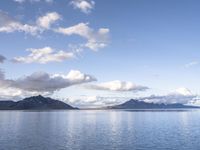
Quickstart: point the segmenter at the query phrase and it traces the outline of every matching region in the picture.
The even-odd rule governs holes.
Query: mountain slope
[[[60,109],[77,109],[61,101],[55,100],[47,97],[47,98],[40,95],[39,96],[35,96],[23,99],[23,100],[15,102],[11,101],[0,101],[0,110],[43,110]]]
[[[110,109],[165,109],[180,108],[200,108],[200,107],[193,106],[189,106],[178,103],[171,104],[167,104],[161,103],[162,104],[153,103],[149,103],[142,101],[140,101],[132,99],[122,104],[108,107]]]

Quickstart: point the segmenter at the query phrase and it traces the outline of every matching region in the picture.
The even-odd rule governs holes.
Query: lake
[[[0,150],[198,150],[200,147],[200,110],[189,110],[157,111],[153,111],[147,110],[140,111],[110,110],[74,110],[72,111],[0,111]]]

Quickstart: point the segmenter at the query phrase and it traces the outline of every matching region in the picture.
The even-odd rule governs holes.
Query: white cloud
[[[40,28],[36,26],[27,24],[23,24],[10,17],[9,15],[1,11],[0,12],[0,32],[7,32],[5,33],[15,32],[15,31],[28,33],[34,35],[38,34],[38,33],[42,32]]]
[[[109,34],[110,30],[107,28],[100,28],[96,31],[90,27],[89,28],[89,23],[80,23],[73,26],[67,27],[66,28],[60,27],[56,28],[52,28],[52,24],[56,23],[59,20],[63,18],[56,12],[51,12],[47,13],[43,16],[39,17],[34,24],[24,24],[12,18],[7,14],[1,11],[0,12],[0,32],[8,33],[17,32],[23,32],[27,34],[30,34],[35,36],[41,34],[45,31],[54,31],[54,32],[63,34],[69,36],[73,35],[77,35],[87,40],[87,42],[83,44],[79,44],[80,46],[79,50],[80,49],[88,48],[94,51],[98,51],[98,50],[107,46],[109,42]]]
[[[179,88],[172,92],[166,95],[152,95],[148,97],[137,98],[140,100],[142,100],[146,102],[161,103],[170,104],[174,103],[178,103],[187,104],[194,100],[197,96],[197,95],[190,93],[192,92],[188,89],[183,87],[181,88]]]
[[[133,84],[135,83],[130,82],[115,80],[116,81],[112,81],[98,84],[89,85],[85,86],[90,89],[100,90],[115,91],[134,91],[134,92],[147,90],[148,88],[148,87],[137,85]]]
[[[99,95],[89,96],[83,95],[81,96],[72,96],[68,98],[63,100],[64,102],[65,100],[65,102],[77,107],[86,108],[96,108],[100,107],[101,108],[107,106],[116,105],[121,103],[127,100],[129,100],[125,97],[120,97],[104,96],[97,96]]]
[[[84,13],[88,14],[89,13],[90,13],[93,8],[94,10],[95,2],[91,0],[73,0],[69,3],[76,9],[78,9]]]
[[[190,68],[191,67],[199,64],[200,63],[196,61],[192,61],[194,62],[191,62],[185,65],[185,68]]]
[[[72,96],[63,101],[65,101],[70,104],[72,104],[75,106],[85,108],[93,108],[100,107],[111,106],[121,104],[131,99],[135,99],[140,101],[144,101],[150,103],[163,103],[167,104],[178,103],[190,105],[199,105],[200,107],[200,97],[199,97],[196,95],[192,94],[190,90],[186,88],[179,88],[174,91],[166,95],[153,95],[145,97],[131,97],[123,96],[125,97],[113,96],[97,96],[99,95],[93,96],[88,96],[84,95],[80,96]]]
[[[131,97],[123,96],[125,97],[111,96],[74,96],[67,99],[66,102],[67,102],[76,106],[83,107],[98,107],[111,106],[121,104],[131,99],[135,99],[140,101],[144,101],[150,103],[163,103],[168,104],[179,103],[187,105],[196,105],[200,106],[200,98],[199,96],[192,93],[189,89],[182,87],[183,88],[179,88],[174,91],[169,93],[170,94],[162,95],[153,95],[145,97]]]
[[[0,55],[0,63],[5,63],[3,62],[7,59],[2,55]]]
[[[5,74],[0,68],[0,88],[6,88],[10,86],[12,84],[12,80],[5,79]]]
[[[47,95],[47,94],[43,92],[44,93],[38,92],[32,92],[26,91],[19,89],[11,87],[0,87],[0,100],[21,100],[21,99],[26,97],[35,96],[40,94]]]
[[[74,85],[78,85],[91,82],[97,79],[91,75],[85,74],[77,70],[72,70],[67,74],[50,74],[43,72],[36,72],[28,76],[24,76],[20,78],[14,80],[6,79],[3,71],[0,69],[0,100],[15,100],[30,96],[41,94],[46,95],[50,95],[57,91]],[[133,98],[135,99],[147,102],[160,103],[170,104],[175,103],[179,103],[193,105],[200,105],[200,97],[192,93],[189,89],[183,87],[178,89],[166,95],[150,95],[152,96]],[[67,99],[63,100],[75,106],[88,107],[100,107],[120,104],[132,98],[132,97],[102,96],[72,96]],[[131,90],[135,91],[139,91],[142,89],[138,89],[130,83],[125,83],[121,84],[120,82],[116,84],[111,82],[111,84],[103,84],[103,86],[98,86],[101,90],[122,91],[127,91]]]
[[[29,33],[33,35],[36,35],[40,30],[40,29],[34,26],[33,26],[26,24],[23,25],[23,24],[16,22],[12,22],[6,25],[7,26],[0,27],[0,32],[6,32],[8,33],[16,31],[22,32]]]
[[[67,87],[79,84],[88,83],[88,82],[97,81],[95,80],[97,79],[90,75],[82,73],[79,71],[75,70],[71,70],[67,75],[63,74],[50,74],[43,72],[37,72],[25,77],[15,80],[12,84],[13,87],[21,89],[26,91],[37,92],[54,92]]]
[[[35,35],[39,33],[40,31],[41,33],[41,29],[38,28],[38,27],[26,24],[21,24],[21,23],[14,20],[4,20],[2,19],[7,19],[9,18],[5,18],[1,13],[0,11],[0,32],[4,32],[8,33],[15,32],[15,31],[28,33],[32,35]]]
[[[71,70],[67,75],[65,78],[69,80],[71,84],[82,83],[82,81],[88,82],[92,81],[96,81],[96,78],[90,75],[84,74],[77,70]]]
[[[109,29],[107,28],[101,28],[97,31],[95,31],[87,25],[90,25],[87,23],[79,23],[79,24],[69,27],[65,28],[61,28],[61,27],[55,30],[56,32],[61,33],[68,36],[73,35],[78,35],[86,39],[87,39],[87,44],[86,42],[85,47],[90,48],[92,50],[97,51],[98,49],[106,47],[108,43],[109,33]]]
[[[25,2],[25,0],[13,0],[16,2],[21,3]]]
[[[46,91],[29,91],[25,89],[17,87],[16,88],[16,83],[18,83],[14,80],[10,80],[5,78],[5,75],[3,71],[1,69],[0,72],[0,100],[20,100],[22,98],[29,96],[38,95],[40,94],[47,95],[51,93],[48,91],[44,92]]]
[[[61,17],[58,13],[54,12],[49,12],[51,13],[47,13],[47,14],[43,16],[38,18],[37,21],[38,26],[48,29],[50,28],[51,24],[55,23],[56,21],[61,19]]]
[[[11,88],[4,88],[0,87],[0,100],[12,100],[13,97],[17,98],[21,96],[19,95],[22,95],[23,91],[22,93],[22,90]]]
[[[13,62],[20,63],[38,63],[45,64],[49,62],[59,62],[70,59],[74,57],[75,57],[73,53],[71,52],[66,52],[61,50],[56,52],[53,51],[55,50],[50,47],[43,47],[45,48],[37,49],[27,49],[28,52],[30,52],[32,53],[25,57],[15,57],[13,60]]]
[[[21,97],[23,97],[41,94],[44,95],[50,95],[54,93],[56,91],[58,91],[64,88],[70,87],[70,86],[82,84],[94,81],[96,81],[96,78],[90,75],[86,74],[83,73],[77,70],[72,70],[67,74],[50,74],[43,72],[36,72],[28,76],[24,76],[20,78],[14,80],[6,79],[3,71],[1,69],[0,71],[0,99],[17,99]]]
[[[175,94],[177,94],[187,96],[193,95],[191,91],[188,89],[184,87],[183,87],[176,89],[174,93]]]
[[[10,33],[13,32],[22,32],[27,33],[33,35],[37,35],[42,33],[46,30],[49,30],[52,24],[61,19],[61,17],[58,13],[54,12],[50,12],[46,14],[43,16],[39,17],[36,21],[36,23],[32,25],[28,24],[24,24],[10,17],[7,13],[0,11],[0,32]]]
[[[0,87],[0,100],[21,100],[23,98],[33,96],[41,95],[41,94],[45,96],[47,96],[51,93],[47,92],[39,92],[41,91],[37,92],[25,91],[24,90],[12,87]]]
[[[9,98],[20,96],[18,95],[22,94],[21,90],[16,89],[11,87],[12,83],[12,80],[5,79],[5,75],[3,71],[1,69],[0,72],[0,100],[4,100],[11,99]]]
[[[199,95],[195,97],[192,99],[192,100],[188,102],[188,106],[189,105],[199,106],[200,108],[200,96]]]

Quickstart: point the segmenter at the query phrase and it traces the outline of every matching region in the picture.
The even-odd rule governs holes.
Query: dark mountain
[[[15,102],[13,101],[0,101],[0,110],[9,110],[11,108],[15,105]]]
[[[154,103],[149,103],[142,101],[140,101],[132,99],[122,104],[114,106],[110,106],[107,108],[112,109],[169,109],[184,108],[200,108],[200,107],[192,106],[185,105],[178,103],[171,104],[167,104],[161,103],[162,104]]]
[[[13,101],[0,101],[0,110],[44,110],[61,109],[77,109],[61,101],[52,99],[48,97],[44,97],[40,95],[39,96],[35,96],[23,99],[23,100],[15,102]]]

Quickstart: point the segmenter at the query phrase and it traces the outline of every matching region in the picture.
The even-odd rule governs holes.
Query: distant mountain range
[[[35,96],[27,98],[24,99],[16,102],[14,101],[0,101],[0,110],[56,110],[63,109],[68,110],[79,109],[74,107],[73,107],[61,101],[52,99],[52,98],[40,96]],[[185,105],[179,103],[169,104],[159,103],[161,104],[155,103],[149,103],[142,101],[132,99],[120,105],[110,106],[103,109],[172,109],[191,108],[200,108],[200,107],[195,106],[191,106]]]
[[[169,104],[159,103],[161,104],[155,103],[149,103],[142,101],[132,99],[124,103],[119,105],[111,106],[107,107],[107,109],[176,109],[180,108],[178,109],[185,108],[200,108],[200,107],[195,106],[191,106],[185,105],[179,103]]]
[[[45,110],[62,109],[77,109],[61,101],[52,99],[48,97],[44,97],[40,95],[39,96],[35,96],[23,99],[23,100],[15,102],[13,101],[0,101],[0,110]]]

